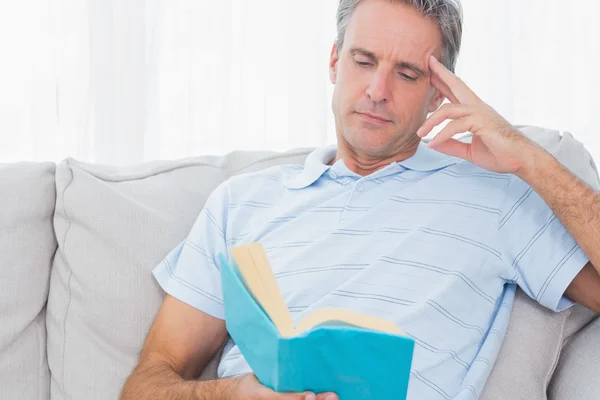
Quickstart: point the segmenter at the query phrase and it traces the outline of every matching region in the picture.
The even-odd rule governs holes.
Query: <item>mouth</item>
[[[361,118],[367,122],[374,124],[380,125],[384,125],[390,123],[391,121],[386,119],[383,117],[374,114],[357,112],[357,113]]]

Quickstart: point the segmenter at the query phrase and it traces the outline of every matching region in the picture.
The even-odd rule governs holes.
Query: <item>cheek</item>
[[[394,112],[398,121],[401,126],[412,129],[421,124],[423,120],[427,117],[428,113],[429,103],[431,98],[427,89],[415,87],[414,85],[409,87],[408,86],[400,87],[398,88],[394,98]]]
[[[404,104],[406,108],[411,110],[414,115],[420,115],[425,109],[424,113],[428,108],[432,97],[429,92],[426,88],[414,87],[413,88],[405,90],[403,94],[401,94],[399,98]]]
[[[342,106],[346,107],[350,107],[358,101],[359,101],[364,94],[366,90],[365,84],[363,83],[364,77],[356,71],[350,66],[345,66],[338,71],[338,79],[336,87],[340,95],[340,99],[342,102]]]

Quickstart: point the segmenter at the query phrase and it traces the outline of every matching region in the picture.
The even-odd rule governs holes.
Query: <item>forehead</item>
[[[389,0],[365,0],[358,5],[354,12],[347,27],[344,40],[344,51],[354,47],[364,48],[383,58],[393,57],[410,58],[405,60],[414,62],[423,61],[431,54],[441,56],[442,37],[436,22],[420,14],[418,10],[404,4],[393,2]]]

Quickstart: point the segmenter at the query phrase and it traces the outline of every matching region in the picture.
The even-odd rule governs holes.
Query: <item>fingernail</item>
[[[316,395],[312,393],[309,393],[305,396],[305,400],[316,400]]]
[[[435,56],[433,55],[429,56],[436,62],[439,62]]]
[[[332,400],[336,399],[336,396],[332,394],[330,395],[329,395],[324,399],[327,400]]]

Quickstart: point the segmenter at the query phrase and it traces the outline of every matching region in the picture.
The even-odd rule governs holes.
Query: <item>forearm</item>
[[[600,194],[582,182],[560,164],[554,157],[542,150],[536,151],[531,164],[518,176],[526,182],[544,199],[589,258],[591,262],[600,273]]]
[[[140,364],[128,379],[121,393],[121,400],[151,400],[155,399],[166,400],[205,400],[228,399],[234,384],[234,380],[190,381],[186,381],[174,371],[171,367],[164,363],[154,363],[151,365],[147,364],[146,365]]]

